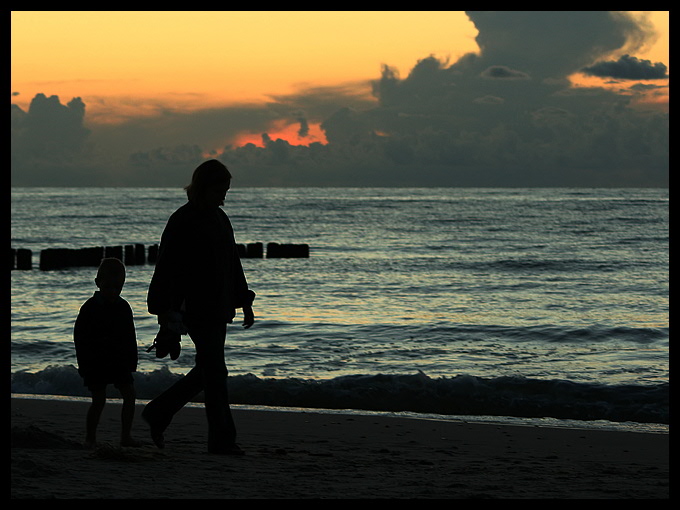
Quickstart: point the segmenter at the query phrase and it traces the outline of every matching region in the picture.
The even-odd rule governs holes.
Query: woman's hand
[[[243,313],[244,317],[243,322],[243,327],[246,329],[250,328],[254,323],[255,320],[253,311],[252,306],[244,306],[243,309]]]

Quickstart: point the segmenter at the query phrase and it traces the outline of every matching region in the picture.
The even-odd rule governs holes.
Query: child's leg
[[[91,389],[92,397],[92,401],[87,413],[86,426],[86,446],[93,447],[96,443],[96,432],[102,411],[106,402],[106,388],[103,384],[101,387]]]
[[[131,430],[134,417],[136,395],[134,386],[131,382],[130,384],[125,384],[118,387],[123,399],[121,414],[121,446],[138,446],[141,444],[131,437]]]

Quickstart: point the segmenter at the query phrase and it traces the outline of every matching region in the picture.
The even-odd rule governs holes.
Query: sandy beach
[[[394,417],[235,409],[235,418],[245,456],[219,456],[206,453],[206,421],[202,407],[187,407],[180,412],[166,433],[167,447],[161,451],[151,444],[138,408],[133,430],[135,437],[149,444],[136,448],[118,446],[120,402],[108,401],[100,424],[97,449],[82,448],[87,402],[11,398],[11,498],[122,499],[385,499],[484,499],[669,498],[669,435],[663,434],[437,421]]]

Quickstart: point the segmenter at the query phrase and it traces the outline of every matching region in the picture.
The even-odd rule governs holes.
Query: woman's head
[[[223,201],[226,193],[229,189],[232,176],[226,166],[217,160],[213,159],[204,162],[194,170],[191,183],[184,188],[187,193],[188,200],[207,207],[223,205]]]

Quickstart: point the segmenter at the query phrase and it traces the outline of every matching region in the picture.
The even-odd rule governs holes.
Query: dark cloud
[[[74,98],[66,105],[62,105],[57,96],[47,97],[43,94],[38,94],[31,102],[28,113],[24,115],[22,111],[12,107],[12,127],[16,135],[14,139],[16,149],[21,152],[34,155],[38,157],[57,157],[61,155],[74,154],[81,151],[89,132],[83,125],[85,106],[80,98]]]
[[[653,63],[649,60],[642,60],[626,54],[622,56],[616,61],[609,61],[601,62],[583,68],[582,72],[587,75],[608,78],[612,78],[628,80],[651,80],[668,79],[667,68],[662,62]]]
[[[537,80],[549,77],[564,77],[592,62],[594,57],[622,47],[632,38],[627,32],[639,30],[636,25],[608,12],[586,11],[480,11],[467,13],[479,32],[476,40],[481,50],[483,61],[493,65],[501,65],[531,73]]]
[[[109,147],[120,163],[107,174],[132,185],[180,186],[208,151],[231,167],[240,185],[451,186],[667,186],[669,115],[633,109],[631,100],[642,90],[631,86],[625,93],[601,88],[573,88],[567,77],[625,50],[629,56],[652,36],[644,19],[611,12],[561,12],[547,11],[495,12],[489,11],[467,13],[477,28],[480,52],[467,54],[452,63],[425,55],[405,77],[387,64],[374,82],[301,90],[296,94],[272,96],[267,104],[239,106],[188,113],[167,111],[161,115],[131,120],[121,125],[99,128],[86,139],[97,148]],[[266,131],[273,121],[282,119],[299,125],[299,136],[306,136],[310,123],[320,123],[329,144],[292,145]],[[261,134],[262,146],[232,147],[225,142],[241,131]]]
[[[297,121],[299,122],[300,126],[299,130],[298,131],[298,136],[303,138],[308,136],[309,134],[309,125],[307,120],[304,115],[305,114],[299,114],[301,115],[297,116]]]
[[[520,80],[530,79],[529,75],[521,71],[513,70],[505,66],[491,66],[482,72],[481,75],[482,77],[492,79],[522,79]]]
[[[85,105],[80,98],[73,98],[67,105],[62,105],[57,95],[48,97],[43,94],[36,94],[27,112],[12,104],[11,125],[11,175],[13,183],[35,183],[41,185],[53,185],[66,184],[82,177],[78,162],[87,156],[87,142],[90,132],[84,125]]]

